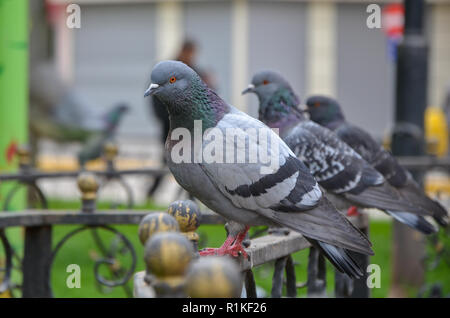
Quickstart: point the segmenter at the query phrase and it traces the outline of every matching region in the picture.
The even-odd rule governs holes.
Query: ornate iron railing
[[[5,267],[1,270],[3,275],[0,287],[0,294],[9,289],[20,288],[24,297],[52,297],[51,278],[51,270],[56,256],[67,241],[78,234],[87,230],[91,231],[97,247],[102,255],[95,262],[94,269],[95,277],[100,286],[111,287],[123,286],[128,296],[132,295],[130,290],[126,289],[126,284],[134,274],[137,258],[134,246],[127,237],[113,227],[114,225],[139,224],[142,218],[150,212],[146,211],[126,211],[122,210],[112,211],[95,211],[95,197],[90,196],[93,189],[91,181],[85,179],[94,177],[84,175],[79,183],[83,193],[83,203],[81,211],[29,210],[21,212],[0,212],[0,239],[5,255]],[[14,251],[5,230],[12,227],[23,227],[25,234],[23,259],[20,259]],[[69,232],[56,243],[52,243],[52,228],[58,225],[80,225],[75,229]],[[220,216],[210,213],[203,213],[202,224],[216,224],[225,222]],[[130,268],[117,267],[116,257],[119,253],[131,257]],[[21,270],[23,275],[22,285],[14,285],[11,281],[11,275],[15,264],[17,269]],[[97,232],[99,230],[105,230],[114,234],[113,243],[108,245],[101,239]],[[103,265],[108,265],[114,280],[108,279],[101,275],[99,269]]]
[[[82,195],[82,207],[80,211],[31,210],[19,212],[0,212],[0,239],[6,259],[0,292],[10,289],[17,288],[21,289],[23,297],[52,297],[51,278],[51,272],[55,258],[67,241],[84,231],[90,231],[99,250],[101,255],[95,262],[94,269],[95,277],[98,284],[105,287],[113,287],[122,286],[129,297],[131,293],[126,284],[134,274],[137,258],[135,249],[129,239],[112,226],[121,224],[139,224],[148,211],[122,210],[96,211],[95,202],[98,187],[93,174],[85,173],[79,177],[78,182]],[[256,297],[256,287],[252,271],[254,267],[273,261],[275,262],[275,269],[273,278],[272,297],[281,297],[284,283],[283,272],[286,272],[287,297],[295,297],[298,285],[295,278],[295,272],[291,254],[309,247],[307,241],[299,234],[292,232],[275,231],[274,233],[252,239],[248,248],[249,259],[241,259],[240,266],[245,278],[247,297]],[[307,285],[309,295],[316,295],[317,291],[324,293],[325,283],[319,284],[316,282],[323,279],[324,272],[315,270],[320,262],[320,257],[310,258],[310,264],[308,268],[308,280]],[[16,255],[4,230],[12,227],[23,227],[25,232],[24,249],[24,255],[22,260]],[[208,211],[202,213],[201,220],[194,228],[184,225],[187,237],[194,241],[198,240],[198,235],[192,234],[199,224],[224,224],[225,220],[217,214]],[[52,228],[59,225],[81,225],[69,232],[55,244],[52,240]],[[11,281],[11,276],[14,266],[23,272],[23,280],[21,284],[15,286]],[[107,245],[96,232],[100,230],[108,231],[114,234],[114,241]],[[116,258],[120,254],[131,258],[129,267],[125,268],[117,264]],[[112,278],[106,278],[100,274],[100,267],[105,265],[109,269]],[[361,223],[362,218],[357,218],[359,228],[366,228],[367,223]],[[180,216],[181,222],[186,222],[185,216]],[[316,252],[311,248],[311,255]]]
[[[19,182],[5,197],[3,208],[7,210],[9,203],[19,187],[24,184],[35,191],[44,209],[48,207],[47,199],[35,181],[45,178],[79,177],[79,186],[82,193],[82,207],[80,211],[27,210],[20,212],[0,212],[0,243],[4,251],[5,260],[0,271],[3,275],[0,282],[0,293],[8,290],[21,289],[23,297],[53,297],[50,274],[56,255],[70,239],[85,231],[89,230],[101,255],[95,260],[94,271],[96,280],[99,286],[113,288],[121,285],[129,297],[132,293],[126,285],[135,272],[137,256],[133,245],[127,237],[112,226],[121,224],[139,224],[148,211],[122,210],[97,211],[95,202],[98,188],[94,175],[104,179],[100,187],[114,179],[119,180],[128,195],[128,207],[133,206],[133,193],[121,176],[131,174],[147,174],[155,176],[167,174],[168,169],[148,169],[116,170],[113,161],[116,151],[106,156],[108,168],[104,171],[92,171],[90,175],[80,175],[80,171],[72,172],[42,172],[31,169],[28,154],[20,151],[20,172],[0,175],[0,182],[11,181]],[[326,278],[325,259],[299,234],[287,231],[275,231],[266,235],[252,239],[247,249],[250,259],[240,259],[239,267],[243,274],[247,297],[256,297],[256,286],[252,268],[270,262],[274,262],[274,272],[272,280],[271,297],[282,297],[283,285],[286,285],[286,297],[296,297],[298,288],[306,287],[310,296],[324,296],[326,292]],[[335,297],[369,297],[370,293],[366,283],[366,276],[352,283],[345,275],[335,272]],[[307,283],[297,283],[291,254],[310,247]],[[6,230],[12,227],[23,227],[25,235],[23,260],[15,251],[6,234]],[[425,169],[431,166],[449,168],[449,160],[405,158],[401,161],[415,169]],[[145,282],[146,272],[136,273],[134,280],[136,296],[158,296],[158,292],[146,293],[149,283]],[[57,225],[80,225],[54,244],[52,240],[52,228]],[[225,219],[211,212],[203,212],[200,224],[224,224]],[[360,229],[368,235],[368,220],[366,215],[349,218]],[[131,260],[127,269],[117,264],[116,258],[119,254],[128,256]],[[107,231],[113,233],[114,239],[110,244],[106,244],[97,231]],[[22,283],[16,284],[11,281],[11,276],[14,269],[21,271],[23,275]],[[355,253],[354,256],[364,269],[368,264],[368,258]],[[185,227],[184,231],[190,233],[187,237],[196,243],[195,229]],[[106,265],[113,279],[101,275],[100,268]]]
[[[242,274],[246,297],[251,298],[257,298],[256,284],[253,273],[255,267],[272,262],[274,263],[274,272],[272,278],[271,298],[283,297],[283,287],[286,286],[286,297],[296,297],[298,288],[306,287],[308,297],[326,297],[326,278],[325,259],[309,243],[302,235],[291,231],[273,231],[272,233],[250,240],[246,249],[249,257],[245,258],[241,256],[237,259]],[[177,271],[171,268],[176,265],[169,262],[163,263],[171,274],[152,273],[154,264],[147,258],[147,271],[137,272],[134,278],[134,293],[136,297],[182,297],[187,295],[180,291],[185,283],[190,279],[177,276]],[[343,274],[336,274],[335,297],[369,297],[369,292],[365,277],[353,282]],[[308,248],[310,251],[307,282],[303,284],[297,282],[292,254]],[[368,219],[362,214],[356,217],[350,217],[353,223],[367,233]],[[360,256],[358,260],[363,266],[368,264],[368,258]],[[151,234],[146,243],[146,253],[151,246]],[[224,276],[224,272],[218,272],[211,275]],[[204,290],[204,297],[208,297],[210,290]],[[193,218],[185,213],[183,217],[188,219]],[[176,239],[172,244],[178,243]]]
[[[20,147],[18,151],[19,163],[20,170],[16,173],[8,173],[0,175],[0,182],[17,182],[6,195],[1,208],[5,211],[9,211],[11,200],[21,187],[26,187],[30,190],[30,194],[34,194],[42,209],[48,209],[48,201],[44,193],[37,183],[38,180],[45,179],[72,178],[76,179],[84,170],[72,171],[48,172],[39,171],[33,168],[30,164],[30,155],[26,147]],[[106,165],[106,170],[89,170],[101,179],[100,186],[100,190],[108,184],[115,181],[122,187],[126,194],[126,206],[131,209],[134,205],[134,195],[132,189],[123,177],[127,175],[147,175],[157,177],[165,175],[169,173],[168,168],[155,169],[157,168],[147,168],[133,169],[117,170],[114,162],[118,151],[116,146],[112,144],[106,144],[104,151],[104,157]]]

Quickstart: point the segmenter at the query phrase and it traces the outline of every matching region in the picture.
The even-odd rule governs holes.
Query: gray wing
[[[286,142],[293,150],[297,157],[305,163],[321,186],[327,190],[337,194],[346,192],[357,194],[369,187],[383,184],[384,178],[364,160],[353,149],[343,142],[331,131],[311,121],[305,121],[299,123],[285,139]]]
[[[414,206],[402,198],[399,192],[387,184],[381,174],[348,145],[340,139],[334,132],[311,121],[305,121],[298,124],[285,139],[287,143],[298,157],[308,166],[311,172],[323,188],[336,194],[340,194],[355,204],[367,207],[374,207],[382,210],[401,211],[422,214],[426,214],[424,210]]]
[[[427,215],[431,214],[440,225],[444,226],[448,225],[448,215],[447,211],[442,205],[426,196],[422,189],[416,183],[412,178],[409,172],[401,166],[395,158],[372,138],[367,132],[346,122],[335,131],[340,138],[354,149],[374,167],[378,171],[385,177],[389,184],[396,188],[400,194],[403,200],[406,200],[416,207],[418,207],[423,211],[419,214]]]
[[[378,171],[382,174],[390,184],[396,187],[405,185],[407,181],[407,176],[408,172],[402,167],[398,163],[396,159],[378,143],[374,140],[370,134],[360,128],[347,123],[345,123],[338,127],[335,131],[339,138],[347,144],[357,152]]]
[[[239,208],[254,210],[264,209],[268,211],[295,212],[305,210],[317,205],[323,195],[316,181],[307,168],[292,152],[282,140],[271,130],[260,122],[242,113],[235,112],[224,116],[216,127],[206,132],[203,148],[210,149],[209,143],[216,139],[208,137],[216,134],[228,137],[223,141],[223,161],[207,163],[203,160],[201,166],[204,171],[216,184],[219,190]],[[230,129],[234,129],[238,127],[235,131],[235,138],[230,138]],[[263,156],[270,159],[267,165],[263,164]],[[244,162],[239,162],[238,157],[243,153]],[[229,152],[233,152],[233,156],[228,157]],[[264,144],[263,139],[269,141]],[[231,162],[226,158],[232,158]],[[262,136],[271,137],[266,139]]]

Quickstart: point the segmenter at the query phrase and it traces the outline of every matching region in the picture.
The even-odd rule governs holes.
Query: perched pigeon
[[[246,255],[241,244],[250,225],[284,226],[301,233],[330,260],[336,268],[352,277],[361,277],[363,272],[357,263],[352,259],[347,250],[369,255],[373,255],[371,244],[366,237],[335,209],[322,193],[316,181],[307,168],[278,136],[262,123],[228,104],[212,91],[191,68],[181,62],[171,61],[162,61],[154,67],[151,74],[151,83],[144,96],[153,95],[167,106],[170,116],[170,130],[166,145],[166,154],[169,168],[180,185],[210,208],[230,220],[240,223],[243,227],[234,233],[230,232],[229,236],[221,248],[201,251],[201,255],[219,254]],[[275,153],[279,164],[275,167],[265,166],[269,171],[264,171],[262,162],[226,163],[201,161],[194,142],[189,142],[189,149],[183,149],[183,153],[190,153],[190,160],[176,162],[172,152],[183,139],[174,138],[175,132],[185,130],[195,135],[195,120],[199,120],[206,135],[215,131],[217,137],[219,132],[226,136],[226,130],[230,128],[240,128],[241,134],[237,138],[223,138],[223,152],[244,150],[247,156],[250,147],[258,152],[263,148],[261,139],[250,143],[250,130],[255,129],[267,135],[277,145],[266,147],[269,157]],[[205,149],[208,144],[204,135],[201,147]]]
[[[385,212],[407,225],[426,234],[436,232],[436,228],[423,217],[427,213],[403,199],[399,193],[386,182],[382,175],[378,172],[352,148],[341,140],[334,132],[307,119],[298,108],[299,100],[286,80],[276,72],[268,71],[258,72],[254,77],[250,85],[243,93],[253,92],[258,96],[260,104],[259,111],[259,119],[272,128],[279,128],[280,136],[293,151],[300,160],[304,162],[318,182],[327,192],[327,196],[337,208],[348,209],[354,205],[361,207],[377,208]]]
[[[356,151],[377,170],[382,173],[389,183],[398,190],[403,197],[413,204],[429,212],[440,225],[445,226],[448,224],[448,215],[446,210],[442,205],[428,197],[413,179],[410,173],[399,164],[395,158],[370,136],[366,131],[351,124],[346,121],[340,106],[337,101],[331,98],[323,96],[312,96],[306,101],[308,111],[312,120],[323,126],[335,131],[339,138],[345,142]]]

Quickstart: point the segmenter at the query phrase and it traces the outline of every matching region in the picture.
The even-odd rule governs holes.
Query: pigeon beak
[[[146,91],[145,90],[144,97],[150,96],[148,95],[153,95],[155,91],[159,86],[158,84],[153,83],[152,82]]]
[[[298,107],[300,112],[305,113],[309,113],[309,110],[307,106],[305,105],[299,105],[299,107]]]
[[[242,95],[246,94],[250,92],[254,92],[255,86],[253,84],[249,84],[247,88],[243,91],[242,90]]]

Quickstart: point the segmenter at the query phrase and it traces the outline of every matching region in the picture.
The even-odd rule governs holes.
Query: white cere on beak
[[[152,83],[151,83],[147,90],[145,92],[144,97],[145,97],[151,94],[153,90],[157,89],[159,86],[158,84]]]

